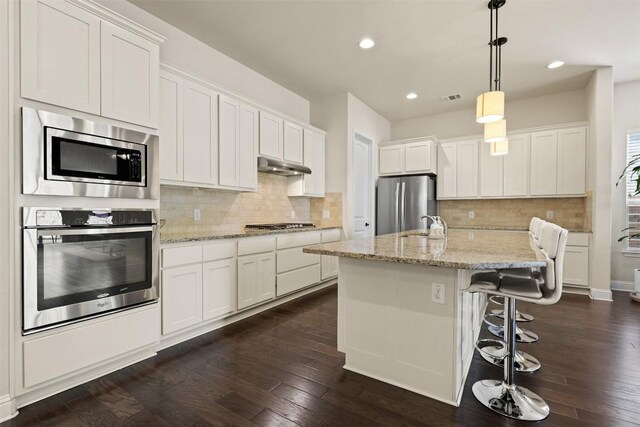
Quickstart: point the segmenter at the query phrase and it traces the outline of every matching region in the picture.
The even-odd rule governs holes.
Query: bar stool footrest
[[[541,363],[533,356],[525,352],[517,350],[514,359],[514,367],[517,372],[528,373],[532,373],[538,371],[541,367]],[[501,350],[498,348],[493,349],[490,347],[485,347],[480,353],[481,357],[486,361],[500,368],[504,368],[504,358],[499,358],[492,356],[492,353]]]
[[[503,362],[504,359],[508,354],[505,342],[501,340],[489,339],[481,339],[475,342],[475,347],[483,358],[491,363],[496,364],[499,362]]]
[[[534,316],[533,316],[529,314],[520,312],[521,311],[516,311],[516,321],[519,322],[530,322],[534,320]],[[491,314],[496,315],[499,319],[504,319],[504,310],[502,309],[493,309],[492,311],[491,309]]]

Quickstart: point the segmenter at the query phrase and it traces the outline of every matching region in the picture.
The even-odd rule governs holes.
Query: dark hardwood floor
[[[524,424],[495,415],[476,401],[471,391],[472,384],[479,379],[501,377],[501,370],[486,363],[476,353],[459,409],[342,369],[343,355],[336,351],[336,288],[332,287],[160,352],[157,356],[21,409],[18,417],[2,426],[43,425],[98,426],[138,425],[153,426],[447,426],[492,426]],[[542,360],[543,368],[536,374],[517,374],[516,381],[540,394],[549,403],[552,413],[543,425],[610,426],[640,425],[640,304],[631,302],[626,293],[615,293],[614,303],[592,301],[583,296],[566,295],[554,306],[519,305],[519,309],[534,315],[537,319],[526,326],[539,334],[540,342],[520,347]]]

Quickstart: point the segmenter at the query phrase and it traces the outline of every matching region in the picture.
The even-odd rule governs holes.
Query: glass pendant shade
[[[506,120],[502,119],[494,122],[484,124],[484,141],[488,143],[493,143],[505,141],[507,140],[506,127]]]
[[[505,96],[503,91],[490,91],[482,94],[477,97],[477,102],[476,121],[479,123],[490,123],[504,119],[504,102]]]
[[[508,154],[508,141],[506,138],[504,141],[498,142],[492,142],[490,148],[490,155],[493,156],[497,156],[504,155]]]

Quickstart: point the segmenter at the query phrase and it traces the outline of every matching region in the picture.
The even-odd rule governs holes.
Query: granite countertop
[[[488,226],[452,226],[448,229],[456,229],[467,230],[471,229],[476,230],[491,230],[514,231],[528,231],[528,227],[506,227],[502,226],[498,227]],[[567,231],[575,233],[592,233],[592,230],[583,228],[568,228]]]
[[[527,232],[519,231],[467,229],[469,230],[449,229],[446,239],[434,239],[414,234],[424,232],[420,230],[389,234],[375,237],[330,243],[305,247],[303,252],[308,253],[360,259],[412,264],[419,264],[442,267],[473,270],[538,267],[547,265],[542,254]]]
[[[341,226],[318,226],[314,228],[303,228],[280,230],[249,230],[241,229],[228,231],[187,233],[162,235],[160,239],[161,244],[167,244],[193,242],[202,241],[251,237],[277,234],[328,230],[331,229],[341,229]]]

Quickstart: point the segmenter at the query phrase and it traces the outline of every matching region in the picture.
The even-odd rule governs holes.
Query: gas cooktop
[[[288,229],[309,228],[315,228],[315,225],[311,223],[274,223],[272,224],[249,224],[245,225],[245,229],[260,230],[284,230]]]

